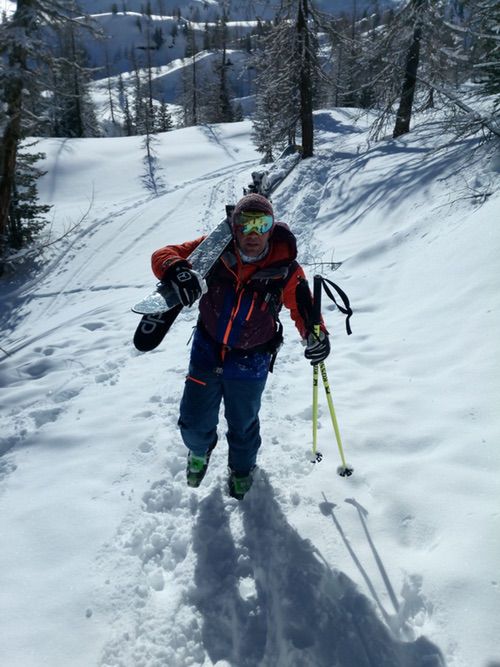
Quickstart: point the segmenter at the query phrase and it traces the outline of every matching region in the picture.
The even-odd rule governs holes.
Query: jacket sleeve
[[[163,277],[165,272],[169,267],[182,260],[186,260],[190,255],[206,237],[202,236],[193,241],[189,241],[178,245],[169,245],[159,249],[154,252],[151,260],[153,273],[160,281]]]
[[[307,332],[306,325],[299,311],[296,295],[296,291],[299,280],[304,279],[305,281],[305,275],[301,266],[297,264],[297,266],[287,282],[283,291],[283,302],[286,308],[290,309],[290,314],[293,321],[302,338],[307,338]]]
[[[300,280],[306,280],[305,273],[301,266],[298,263],[297,266],[292,274],[285,287],[283,293],[283,304],[290,310],[290,314],[293,321],[302,338],[306,339],[310,331],[308,331],[306,324],[300,313],[297,301],[297,286]],[[328,334],[328,332],[324,324],[323,318],[321,318],[321,330]]]

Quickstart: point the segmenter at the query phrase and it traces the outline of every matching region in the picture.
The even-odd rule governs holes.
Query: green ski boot
[[[251,487],[253,482],[253,473],[254,469],[251,470],[249,474],[242,476],[229,469],[228,487],[230,496],[238,500],[242,500]]]
[[[210,458],[210,452],[203,456],[197,456],[190,452],[188,454],[186,477],[188,486],[196,488],[200,485],[207,471]]]

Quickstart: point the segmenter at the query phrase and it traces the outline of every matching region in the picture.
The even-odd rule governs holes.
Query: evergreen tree
[[[470,52],[475,80],[480,84],[482,92],[488,95],[500,96],[500,6],[496,0],[467,0],[465,5],[469,13],[466,23],[468,40],[470,45]],[[497,109],[500,104],[500,98],[496,98],[495,105]]]
[[[179,32],[178,25],[175,21],[171,26],[170,30],[170,34],[172,38],[172,46],[175,45],[177,36]]]
[[[296,32],[293,25],[287,21],[281,21],[259,40],[258,48],[253,62],[257,72],[255,81],[256,91],[256,107],[253,119],[254,140],[258,151],[263,153],[266,161],[272,160],[274,148],[281,149],[296,132],[299,116],[299,99],[298,64],[296,60]]]
[[[317,41],[314,33],[317,27],[317,19],[309,0],[289,0],[283,4],[276,23],[258,42],[258,47],[254,63],[257,71],[256,82],[256,112],[254,118],[254,135],[256,143],[268,159],[272,156],[272,147],[282,148],[285,143],[295,143],[295,136],[300,126],[302,138],[303,156],[308,157],[313,154],[313,119],[312,115],[317,84],[321,69],[317,56]]]
[[[212,114],[213,122],[234,122],[234,111],[231,100],[232,92],[228,75],[232,64],[227,54],[229,36],[227,27],[228,17],[226,5],[224,4],[222,17],[217,26],[217,36],[216,41],[219,45],[220,57],[215,64],[214,68],[217,85],[213,88],[216,95],[212,100]]]
[[[60,35],[59,48],[53,63],[52,71],[54,91],[51,102],[53,107],[53,135],[61,137],[90,137],[99,135],[98,126],[94,106],[89,93],[90,78],[86,66],[86,55],[79,43],[74,26],[70,25],[64,34]]]
[[[135,134],[146,134],[148,130],[148,102],[144,95],[143,86],[141,78],[141,73],[136,63],[136,67],[133,74],[134,78],[133,107],[133,123]]]
[[[165,41],[165,40],[163,36],[163,32],[161,27],[158,27],[154,29],[152,39],[153,42],[156,50],[159,50],[163,45]]]
[[[130,136],[134,135],[134,129],[132,115],[131,113],[129,99],[124,86],[123,76],[120,74],[118,78],[118,97],[120,106],[122,110],[123,116],[123,125],[125,132],[126,136]]]
[[[332,22],[331,27],[332,40],[339,48],[347,67],[336,67],[334,73],[334,103],[374,108],[380,111],[374,131],[379,134],[396,112],[396,120],[393,131],[395,137],[409,131],[414,104],[418,100],[420,110],[433,104],[434,90],[443,84],[464,80],[467,75],[464,71],[457,77],[456,63],[463,59],[463,48],[453,30],[452,17],[443,3],[437,3],[430,0],[409,0],[396,11],[391,10],[383,15],[357,21],[349,33],[346,22]]]
[[[124,118],[124,123],[125,131],[127,136],[132,136],[136,134],[128,97],[125,93],[124,100],[123,108]]]
[[[165,132],[169,131],[173,129],[173,124],[172,117],[164,100],[160,104],[159,109],[157,115],[157,119],[156,130],[159,132]]]
[[[210,26],[206,22],[204,26],[203,37],[203,50],[208,50],[211,48],[212,40],[211,41]]]
[[[145,155],[143,159],[144,171],[142,177],[143,185],[157,197],[162,192],[164,185],[161,175],[161,169],[155,148],[158,139],[148,132],[145,136],[143,142],[143,147],[145,150]]]
[[[322,95],[327,101],[335,106],[368,108],[373,104],[374,94],[372,90],[374,77],[373,60],[363,52],[365,48],[369,54],[370,50],[370,37],[377,34],[373,31],[362,32],[353,14],[353,17],[343,17],[330,20],[325,26],[326,31],[330,39],[330,47],[332,55],[332,63],[327,74],[327,80],[322,81]]]
[[[263,154],[265,162],[271,162],[274,158],[273,152],[276,146],[280,146],[288,132],[283,133],[279,122],[280,114],[280,105],[279,98],[268,89],[265,95],[261,93],[257,96],[256,107],[253,122],[253,138],[257,151]]]
[[[184,126],[198,125],[198,103],[199,93],[197,80],[198,68],[196,58],[197,52],[195,31],[191,28],[187,34],[186,47],[186,56],[189,56],[191,60],[189,69],[183,75],[183,94]]]
[[[43,205],[38,202],[38,196],[37,181],[40,176],[46,173],[35,167],[38,161],[45,158],[45,154],[38,152],[34,153],[27,151],[37,143],[35,142],[20,147],[17,158],[16,169],[12,198],[10,204],[10,211],[8,225],[8,247],[18,250],[27,244],[32,242],[47,222],[45,216],[51,209],[51,205]]]
[[[56,28],[65,28],[69,26],[76,15],[82,16],[71,0],[17,0],[16,10],[12,16],[0,25],[0,60],[2,67],[0,78],[0,93],[5,105],[5,116],[1,128],[0,143],[1,147],[0,180],[0,274],[3,268],[3,262],[9,243],[9,232],[11,216],[15,216],[16,190],[19,186],[16,180],[19,143],[23,137],[31,132],[33,125],[26,111],[26,91],[34,90],[34,82],[38,75],[37,64],[46,69],[52,55],[41,38],[42,31]]]

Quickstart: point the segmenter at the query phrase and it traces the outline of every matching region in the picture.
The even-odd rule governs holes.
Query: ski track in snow
[[[95,433],[94,416],[78,408],[79,397],[97,391],[103,400],[129,416],[135,426],[130,440],[142,432],[140,444],[128,444],[126,470],[112,481],[131,505],[96,557],[99,581],[86,613],[89,619],[109,619],[99,667],[367,667],[444,667],[441,650],[418,632],[433,610],[422,593],[418,575],[409,576],[397,594],[372,539],[364,508],[354,497],[371,497],[372,489],[362,473],[354,476],[348,491],[338,490],[336,477],[332,497],[348,493],[347,507],[363,532],[376,564],[377,583],[345,534],[339,508],[327,494],[320,505],[299,490],[301,480],[312,473],[304,443],[310,442],[311,407],[306,399],[301,413],[286,409],[295,393],[293,370],[303,363],[301,345],[286,345],[277,360],[277,374],[287,368],[289,380],[277,384],[271,376],[265,393],[261,418],[264,445],[254,486],[241,504],[227,497],[225,490],[225,441],[216,448],[204,485],[196,493],[185,486],[185,451],[177,431],[177,414],[187,359],[185,351],[156,387],[146,379],[156,377],[159,351],[142,356],[131,349],[130,338],[137,319],[130,316],[130,329],[123,330],[123,314],[116,306],[122,299],[115,284],[97,284],[143,238],[158,230],[184,197],[199,201],[198,229],[205,234],[220,220],[226,201],[236,201],[254,163],[245,160],[166,190],[156,202],[165,200],[165,211],[156,209],[135,237],[118,235],[136,224],[153,199],[148,197],[119,209],[110,207],[72,237],[63,256],[55,257],[40,279],[10,295],[14,305],[23,301],[25,335],[6,345],[12,356],[2,363],[0,382],[12,392],[0,441],[0,492],[22,463],[12,452],[51,438],[49,428],[70,415],[81,432]],[[312,263],[332,260],[331,252],[314,239],[314,231],[322,221],[322,202],[335,190],[340,211],[348,182],[347,163],[366,170],[370,160],[359,154],[359,137],[346,122],[333,155],[322,153],[312,162],[299,165],[272,199],[279,215],[297,236],[302,260]],[[335,549],[347,549],[371,599],[344,573],[332,568],[335,552],[324,556],[293,526],[294,509],[301,505],[311,514],[322,514],[322,529],[335,533]],[[392,362],[392,351],[381,354],[368,337],[360,333],[354,353],[340,340],[338,352],[348,360],[346,374],[369,363],[374,375]],[[186,328],[195,323],[196,312],[186,311],[168,337],[172,347],[185,350]],[[414,539],[432,542],[429,527],[408,512],[405,519],[416,533]],[[85,293],[103,291],[102,305],[84,310]],[[362,394],[343,398],[352,404],[368,402],[374,389],[368,382]],[[360,262],[382,251],[375,243],[354,258]],[[138,493],[128,480],[137,466],[143,470]],[[320,427],[327,429],[329,417],[324,407],[320,409]],[[134,405],[131,387],[148,400]],[[288,340],[297,335],[290,323],[284,322]],[[377,307],[361,301],[358,314]],[[224,148],[224,138],[213,133],[212,140]],[[359,209],[378,204],[369,196]],[[93,236],[91,253],[80,258]],[[348,380],[342,375],[335,380],[347,388]],[[46,319],[50,325],[42,331],[37,322]],[[122,306],[130,306],[126,288]],[[123,288],[131,285],[125,271]],[[226,148],[226,153],[235,159],[234,149]]]

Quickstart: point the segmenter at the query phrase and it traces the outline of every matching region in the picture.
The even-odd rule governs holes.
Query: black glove
[[[312,333],[308,334],[306,347],[304,355],[311,363],[311,365],[315,365],[321,363],[328,357],[330,350],[329,335],[320,330],[319,334]]]
[[[196,272],[190,269],[189,264],[183,260],[172,265],[165,273],[163,277],[163,282],[169,282],[177,294],[179,299],[183,306],[191,306],[202,294],[204,290],[204,282],[202,277]]]

